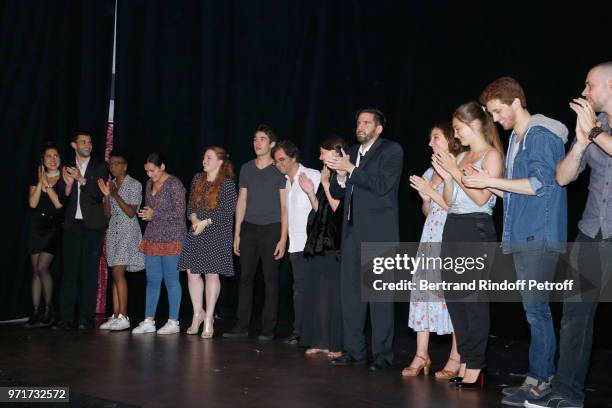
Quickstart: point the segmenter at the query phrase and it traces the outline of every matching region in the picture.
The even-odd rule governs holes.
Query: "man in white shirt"
[[[307,239],[307,225],[308,217],[312,209],[311,203],[307,195],[301,188],[299,184],[299,176],[303,173],[313,182],[315,192],[320,182],[320,172],[306,167],[299,163],[299,151],[295,144],[290,141],[279,141],[273,151],[273,156],[277,168],[287,179],[285,192],[288,215],[289,252],[294,282],[293,289],[293,298],[295,319],[293,334],[284,342],[288,344],[298,344],[301,333],[304,309],[304,292],[306,268],[306,259],[303,254],[304,247]]]
[[[63,245],[64,261],[64,272],[62,278],[60,304],[60,320],[55,327],[59,329],[69,329],[76,323],[80,329],[92,328],[92,319],[95,312],[99,262],[106,223],[103,205],[103,195],[98,186],[98,179],[107,180],[108,170],[106,164],[90,159],[93,148],[91,136],[85,132],[77,132],[72,140],[71,146],[75,153],[74,162],[68,162],[62,169],[63,178],[66,184],[65,195],[66,204],[65,209]],[[78,316],[74,313],[78,303]]]

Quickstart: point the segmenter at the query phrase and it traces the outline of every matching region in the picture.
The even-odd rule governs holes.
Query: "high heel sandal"
[[[210,317],[207,316],[204,320],[204,327],[203,331],[201,335],[201,338],[207,339],[211,339],[213,337],[214,333],[214,316],[210,316]]]
[[[200,325],[204,322],[205,318],[205,311],[201,311],[193,315],[191,326],[186,330],[186,334],[192,335],[197,334],[199,331]]]
[[[451,371],[447,369],[443,369],[439,371],[437,371],[434,375],[436,379],[447,380],[449,380],[453,378],[458,377],[459,371],[459,367],[456,371]],[[451,361],[456,362],[460,367],[460,361],[457,360],[449,357],[449,361]]]
[[[422,369],[424,373],[424,375],[429,375],[429,370],[431,365],[431,361],[429,357],[426,359],[416,354],[415,358],[419,358],[425,362],[424,364],[418,367],[408,367],[404,368],[401,374],[404,377],[415,377],[419,375]]]
[[[478,375],[478,376],[476,381],[469,383],[464,382],[462,381],[456,384],[457,389],[463,389],[474,390],[478,389],[483,390],[484,388],[484,380],[485,374],[483,370],[482,369]]]

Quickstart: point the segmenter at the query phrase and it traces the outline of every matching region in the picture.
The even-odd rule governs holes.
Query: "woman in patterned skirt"
[[[214,331],[213,323],[215,307],[220,291],[219,275],[228,277],[234,275],[232,248],[233,242],[233,219],[237,198],[234,168],[225,149],[214,146],[205,150],[203,161],[203,171],[195,175],[192,181],[187,213],[191,224],[179,262],[179,270],[187,270],[189,290],[193,308],[193,318],[191,326],[187,330],[187,334],[198,334],[200,325],[205,322],[201,338],[212,338]],[[203,309],[203,293],[205,289],[206,309]],[[205,285],[201,275],[205,275]]]
[[[142,200],[142,184],[127,174],[128,163],[125,155],[114,152],[110,157],[109,162],[110,172],[113,177],[111,181],[98,180],[98,185],[104,196],[104,209],[106,216],[110,219],[106,237],[106,257],[108,266],[112,268],[113,286],[112,284],[113,315],[99,327],[106,330],[124,330],[130,327],[130,323],[127,313],[128,287],[125,276],[125,271],[132,272],[144,269],[144,256],[138,249],[142,236],[138,220],[136,216]]]
[[[417,283],[417,289],[412,291],[409,313],[409,326],[417,332],[417,350],[411,364],[402,371],[402,376],[409,377],[417,376],[423,370],[427,375],[431,364],[428,351],[429,335],[431,331],[441,335],[453,333],[452,340],[452,346],[449,358],[445,366],[442,370],[435,373],[435,377],[441,379],[448,379],[456,376],[459,368],[459,357],[451,321],[442,292],[418,291],[418,281],[422,279],[431,282],[440,282],[440,270],[418,269],[413,276],[413,281]],[[443,179],[431,166],[422,177],[414,175],[410,177],[411,187],[418,191],[423,201],[422,210],[426,218],[420,242],[419,253],[424,252],[426,256],[434,257],[439,256],[443,230],[447,214],[448,206],[444,200],[442,194],[444,186]],[[429,144],[434,153],[451,153],[456,156],[463,148],[454,137],[451,123],[443,122],[434,125],[430,131]]]

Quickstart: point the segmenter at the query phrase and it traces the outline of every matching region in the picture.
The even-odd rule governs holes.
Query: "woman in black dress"
[[[188,286],[193,308],[193,317],[192,324],[187,330],[187,334],[197,334],[201,323],[205,323],[201,338],[212,338],[214,333],[213,323],[215,307],[220,291],[219,275],[228,277],[234,275],[233,258],[233,219],[236,206],[237,194],[234,180],[235,174],[229,156],[223,148],[211,147],[205,150],[202,164],[203,171],[195,175],[192,181],[187,214],[192,225],[186,237],[179,262],[179,270],[188,270]],[[203,308],[203,291],[205,291],[206,309]],[[201,275],[205,277],[205,285]]]
[[[29,239],[29,251],[33,268],[32,279],[32,292],[33,312],[26,325],[30,327],[44,327],[49,326],[53,323],[54,315],[52,303],[53,281],[49,269],[55,255],[61,248],[61,222],[63,210],[63,201],[65,185],[60,173],[61,160],[58,147],[48,143],[43,149],[40,164],[37,168],[36,177],[30,184],[29,193],[29,206],[32,210]],[[44,291],[45,308],[41,308],[41,295]]]
[[[310,199],[313,209],[309,215],[307,227],[308,235],[303,254],[309,259],[304,301],[309,312],[305,314],[300,345],[308,347],[306,355],[324,353],[331,359],[339,357],[343,349],[343,332],[342,311],[340,297],[340,250],[342,223],[342,202],[333,198],[329,192],[330,180],[337,175],[325,166],[321,172],[321,183],[315,195],[313,183],[306,175],[302,174],[299,180],[301,187]],[[340,151],[348,146],[340,136],[332,136],[320,144],[320,160],[324,162],[328,157],[340,155]]]

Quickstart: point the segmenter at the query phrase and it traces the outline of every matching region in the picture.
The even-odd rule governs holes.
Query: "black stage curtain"
[[[384,111],[389,121],[384,136],[400,141],[406,152],[405,176],[400,196],[402,240],[418,241],[423,221],[419,199],[409,188],[408,175],[421,173],[429,166],[428,131],[433,121],[449,117],[459,104],[476,98],[485,85],[501,75],[517,77],[526,90],[530,110],[561,120],[572,130],[576,120],[567,103],[581,92],[587,71],[594,64],[611,59],[607,44],[610,7],[598,6],[597,13],[588,10],[588,30],[578,33],[576,16],[587,13],[588,4],[555,5],[555,10],[521,0],[503,5],[482,1],[322,1],[203,1],[119,0],[115,120],[115,146],[131,155],[130,173],[144,181],[143,160],[146,152],[157,149],[167,154],[169,171],[182,179],[186,187],[199,167],[204,147],[213,144],[226,147],[237,167],[252,157],[252,131],[261,122],[274,127],[280,138],[294,140],[302,150],[304,164],[318,168],[318,142],[333,132],[354,141],[354,112],[361,107],[374,106]],[[42,141],[51,138],[65,145],[75,128],[91,129],[98,157],[102,154],[110,74],[114,1],[8,1],[0,7],[0,81],[2,130],[5,135],[4,184],[14,186],[5,201],[9,242],[4,247],[8,257],[1,274],[0,319],[24,315],[29,305],[29,263],[26,256],[26,188]],[[569,240],[574,237],[587,193],[585,177],[570,187]],[[500,231],[501,205],[495,218]],[[520,312],[520,305],[511,305],[514,314]]]

